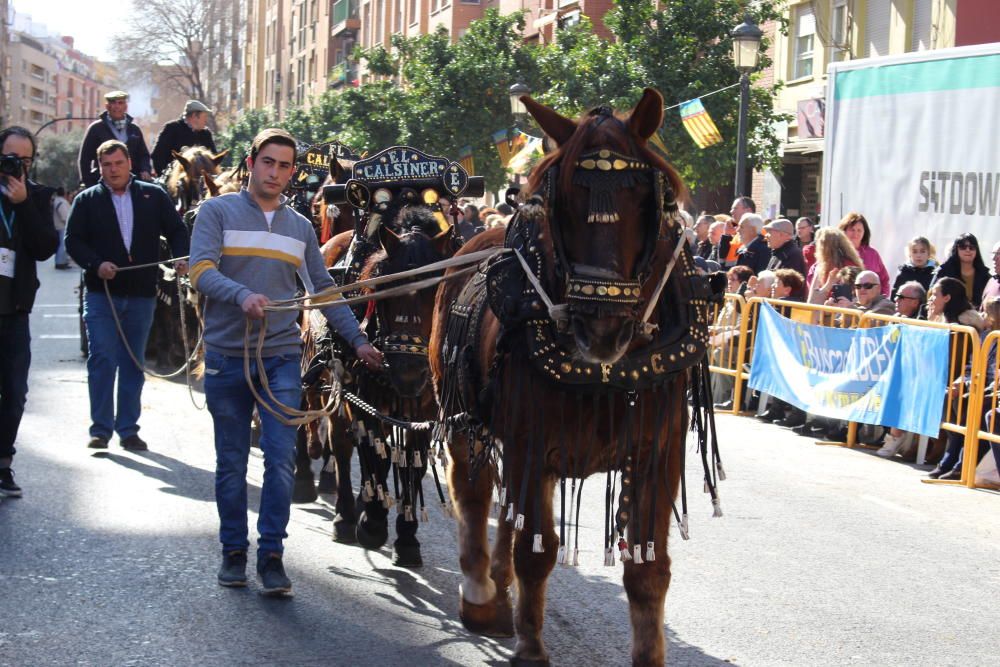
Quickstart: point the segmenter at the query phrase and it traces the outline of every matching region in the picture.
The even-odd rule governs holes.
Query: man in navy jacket
[[[161,188],[132,178],[128,148],[120,141],[107,141],[96,150],[102,181],[76,196],[66,230],[66,246],[70,255],[85,271],[86,287],[84,317],[89,342],[88,375],[91,407],[90,448],[105,449],[113,431],[118,434],[121,444],[125,449],[144,450],[148,447],[137,435],[144,371],[127,356],[115,321],[117,316],[129,348],[138,360],[142,360],[153,317],[158,266],[119,272],[122,268],[159,261],[161,234],[168,240],[173,258],[187,256],[189,240],[186,229],[169,198]],[[187,270],[187,261],[175,261],[175,267],[182,276]],[[115,408],[113,392],[116,373],[118,378],[117,413]]]

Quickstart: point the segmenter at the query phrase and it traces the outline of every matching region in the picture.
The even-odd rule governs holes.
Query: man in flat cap
[[[184,109],[184,115],[180,118],[167,122],[163,127],[157,139],[152,152],[152,163],[157,174],[162,175],[173,158],[173,152],[180,153],[184,147],[203,146],[215,154],[216,148],[212,132],[207,126],[209,117],[213,111],[199,100],[188,100]]]
[[[142,131],[127,113],[129,96],[126,92],[118,90],[110,92],[105,95],[106,110],[100,115],[100,119],[91,124],[87,130],[79,153],[78,162],[81,183],[86,187],[96,185],[100,179],[100,175],[97,160],[97,148],[106,141],[115,140],[120,141],[127,146],[136,175],[142,180],[150,181],[152,171],[149,152]]]

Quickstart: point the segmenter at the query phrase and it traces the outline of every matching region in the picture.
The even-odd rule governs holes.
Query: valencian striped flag
[[[473,152],[472,145],[467,145],[459,149],[458,154],[458,163],[467,171],[469,175],[475,175]]]
[[[506,168],[512,156],[519,151],[525,146],[527,139],[527,135],[516,129],[512,130],[502,129],[492,133],[492,140],[498,150],[502,167]]]
[[[721,142],[722,138],[720,133],[713,120],[704,108],[700,98],[680,103],[679,110],[683,124],[698,147],[702,149]]]

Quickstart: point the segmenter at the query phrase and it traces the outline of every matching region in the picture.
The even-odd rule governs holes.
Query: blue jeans
[[[151,327],[155,305],[155,297],[128,297],[112,295],[110,304],[106,294],[87,291],[84,303],[84,318],[89,344],[89,354],[87,362],[91,415],[90,436],[110,439],[113,431],[123,438],[138,434],[139,427],[137,423],[141,412],[141,394],[145,378],[143,370],[137,367],[128,354],[117,330],[111,309],[112,305],[119,318],[128,344],[138,360],[143,361],[147,339]],[[114,394],[117,374],[117,412],[115,408]]]
[[[23,414],[28,390],[28,373],[31,359],[30,342],[29,317],[27,313],[16,313],[8,315],[0,315],[0,463],[10,463],[4,460],[14,457],[15,452],[14,443]]]
[[[217,507],[220,520],[220,539],[224,552],[248,549],[246,472],[250,447],[251,414],[256,401],[245,380],[243,359],[207,351],[205,355],[205,373],[204,388],[209,412],[213,416],[217,462],[215,487]],[[260,447],[264,455],[264,471],[258,523],[258,559],[269,553],[283,554],[282,540],[287,537],[286,527],[289,519],[293,485],[296,436],[297,427],[282,424],[264,408],[260,407],[261,430]],[[301,360],[299,356],[275,356],[264,358],[264,369],[271,391],[277,400],[287,406],[298,408],[301,402]],[[256,359],[251,361],[251,376],[258,394],[267,396],[261,387]]]

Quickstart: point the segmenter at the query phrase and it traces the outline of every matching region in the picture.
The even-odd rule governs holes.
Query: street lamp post
[[[733,57],[735,66],[740,73],[740,102],[738,128],[737,161],[735,179],[735,197],[746,196],[747,131],[750,88],[749,74],[757,67],[760,43],[763,36],[762,32],[749,15],[746,15],[743,22],[730,33],[733,40]]]

